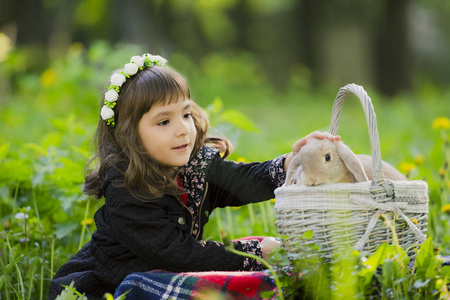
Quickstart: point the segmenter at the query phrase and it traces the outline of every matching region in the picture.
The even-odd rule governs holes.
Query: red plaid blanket
[[[265,291],[276,291],[275,283],[263,272],[221,272],[217,271],[211,272],[196,272],[174,273],[158,270],[154,271],[141,273],[133,273],[127,276],[115,292],[115,299],[129,290],[126,299],[140,299],[144,300],[157,299],[217,299],[213,296],[221,293],[224,299],[263,299],[260,294]]]

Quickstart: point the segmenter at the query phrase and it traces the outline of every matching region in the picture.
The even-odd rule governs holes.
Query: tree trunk
[[[375,40],[376,46],[376,50],[375,57],[376,61],[375,68],[377,84],[378,89],[387,96],[392,96],[403,90],[407,90],[411,88],[411,82],[412,58],[409,40],[408,39],[407,16],[407,8],[410,0],[386,0],[385,5],[385,10],[380,12],[379,20],[383,20],[378,25],[380,26]]]

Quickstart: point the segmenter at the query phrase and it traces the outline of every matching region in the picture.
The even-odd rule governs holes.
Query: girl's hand
[[[267,261],[269,261],[268,260],[273,249],[279,246],[280,246],[280,241],[278,241],[273,237],[265,237],[260,243],[263,255],[263,259]]]
[[[313,138],[323,139],[327,138],[331,141],[338,141],[342,138],[338,135],[334,136],[327,132],[314,131],[306,136],[295,142],[292,148],[292,152],[286,157],[284,165],[284,170],[286,171],[292,158],[299,152],[302,147],[306,144],[308,139]]]

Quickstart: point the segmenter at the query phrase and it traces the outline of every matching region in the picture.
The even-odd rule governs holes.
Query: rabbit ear
[[[295,184],[300,184],[301,161],[301,157],[300,153],[297,153],[293,158],[289,164],[288,168],[286,172],[286,180],[284,186],[293,185],[291,184],[297,183]]]
[[[336,142],[337,146],[337,150],[342,160],[347,168],[354,176],[356,180],[356,182],[360,182],[367,181],[369,180],[360,161],[351,149],[343,143],[341,142]]]

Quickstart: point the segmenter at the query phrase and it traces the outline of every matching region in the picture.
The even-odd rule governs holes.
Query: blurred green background
[[[252,161],[270,159],[288,152],[296,140],[314,130],[328,130],[334,98],[340,87],[350,83],[362,84],[372,99],[377,117],[383,159],[389,161],[411,179],[426,179],[430,188],[430,210],[429,233],[438,245],[450,253],[448,203],[450,146],[448,141],[450,110],[450,2],[442,0],[321,0],[154,0],[117,1],[112,0],[0,0],[0,217],[2,224],[0,262],[0,299],[11,299],[15,289],[25,299],[42,299],[53,273],[89,239],[96,225],[91,222],[95,211],[104,202],[90,199],[80,193],[84,166],[91,155],[91,141],[98,120],[104,87],[112,71],[123,66],[133,56],[149,52],[166,57],[172,66],[187,78],[195,101],[209,112],[213,129],[231,139],[236,148],[231,159]],[[272,202],[236,209],[216,210],[207,227],[205,238],[220,239],[216,225],[226,230],[232,238],[247,235],[277,235]],[[344,103],[339,134],[356,153],[371,153],[364,111],[355,96]]]
[[[326,129],[334,95],[341,86],[353,82],[364,86],[374,100],[375,110],[389,111],[400,105],[401,117],[394,114],[386,115],[381,128],[409,127],[411,135],[397,137],[403,142],[423,138],[414,133],[418,118],[431,122],[434,115],[427,106],[433,105],[448,116],[448,83],[450,79],[450,48],[450,4],[445,1],[405,0],[364,1],[262,0],[134,1],[90,0],[81,1],[61,0],[26,1],[2,0],[0,4],[0,77],[1,137],[2,141],[35,141],[54,127],[50,122],[51,117],[66,118],[73,113],[77,124],[86,129],[95,124],[99,99],[107,77],[113,70],[122,66],[132,55],[149,52],[167,57],[173,67],[188,78],[196,102],[205,107],[219,96],[226,108],[239,110],[250,117],[260,130],[243,138],[239,133],[231,133],[231,138],[245,153],[256,144],[267,151],[253,151],[258,159],[266,159],[287,149],[285,145],[311,130]],[[365,121],[352,119],[362,113],[355,110],[355,116],[342,118],[351,120],[350,128]],[[346,110],[361,109],[354,103],[344,105]],[[28,120],[23,111],[35,112],[34,120]],[[350,135],[346,140],[359,133],[345,131],[343,126],[341,133]],[[277,140],[282,131],[283,140]],[[274,104],[277,110],[269,109]]]

